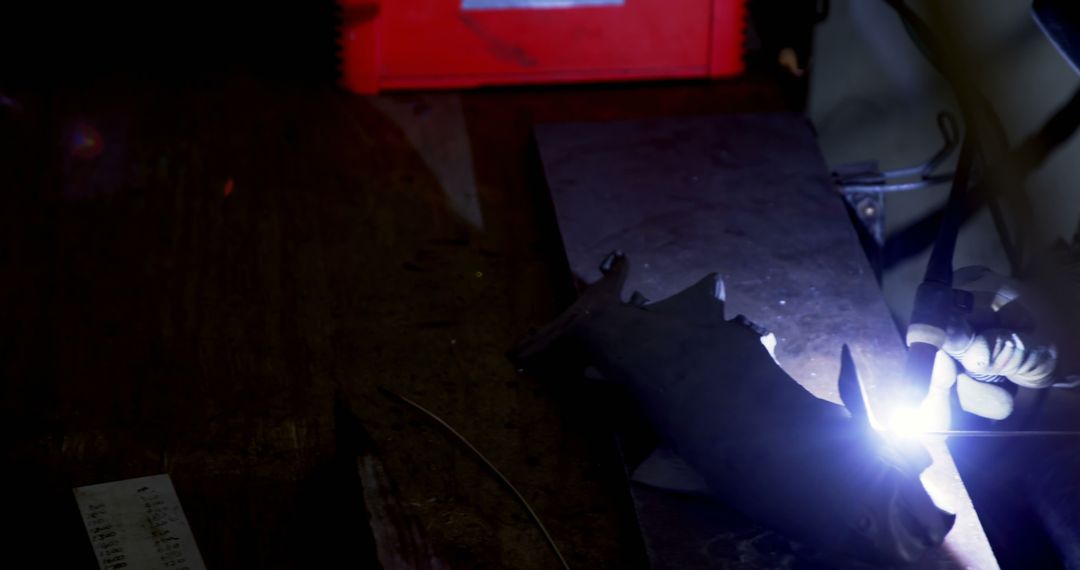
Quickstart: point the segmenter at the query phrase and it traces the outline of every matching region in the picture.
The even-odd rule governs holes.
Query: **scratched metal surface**
[[[569,265],[575,276],[589,283],[599,277],[597,266],[606,253],[618,248],[627,253],[632,268],[626,292],[638,290],[651,299],[662,299],[715,270],[725,279],[729,317],[741,313],[777,334],[779,363],[799,382],[819,397],[838,402],[836,383],[842,342],[850,345],[873,402],[887,398],[903,359],[903,346],[841,202],[832,187],[808,122],[796,114],[774,113],[591,124],[559,124],[538,126],[536,136]],[[710,507],[635,486],[632,492],[653,568],[802,568],[826,565],[797,545],[756,526],[722,507]],[[958,513],[957,524],[944,545],[919,565],[928,568],[996,568],[991,550],[950,457],[941,442],[931,442],[936,464],[924,475],[928,488],[942,506]],[[629,465],[635,461],[634,434],[622,434]]]

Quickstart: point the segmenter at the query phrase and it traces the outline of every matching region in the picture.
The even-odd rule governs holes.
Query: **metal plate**
[[[564,124],[539,126],[536,135],[570,268],[578,278],[590,282],[600,277],[597,264],[610,250],[623,249],[632,265],[627,291],[640,290],[647,298],[660,299],[680,290],[715,270],[725,279],[729,315],[743,314],[777,334],[779,362],[795,379],[819,397],[839,402],[836,384],[842,343],[849,343],[873,404],[889,398],[897,383],[893,372],[902,369],[904,348],[840,199],[834,191],[809,124],[799,115],[782,113],[637,121],[602,124]],[[799,549],[732,513],[634,486],[634,499],[653,568],[758,567],[789,567],[806,562]],[[930,492],[941,505],[959,515],[944,547],[924,561],[924,568],[997,567],[971,503],[941,440],[930,443],[936,464],[922,476]],[[628,464],[634,464],[636,434],[622,433]]]

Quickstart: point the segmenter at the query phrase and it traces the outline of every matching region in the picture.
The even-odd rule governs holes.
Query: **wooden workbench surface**
[[[169,472],[209,568],[313,568],[348,560],[364,568],[374,560],[355,476],[339,468],[344,449],[334,406],[348,410],[367,431],[393,483],[442,561],[461,568],[552,568],[555,560],[519,505],[467,452],[421,417],[378,393],[383,385],[423,403],[460,430],[514,481],[548,525],[573,567],[635,568],[643,559],[609,432],[591,421],[586,405],[561,398],[539,381],[517,375],[503,356],[512,341],[559,311],[553,291],[569,277],[561,272],[550,220],[535,205],[526,174],[527,141],[533,123],[773,109],[782,105],[769,83],[754,77],[731,83],[451,93],[365,99],[325,87],[294,87],[234,78],[188,86],[112,81],[60,90],[8,93],[19,107],[0,107],[0,381],[9,522],[17,523],[11,541],[41,556],[41,567],[93,567],[91,551],[70,493],[74,486]]]

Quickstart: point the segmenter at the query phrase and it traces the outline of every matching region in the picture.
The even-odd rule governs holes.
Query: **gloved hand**
[[[1008,417],[1012,412],[1015,387],[1046,388],[1054,383],[1057,360],[1057,350],[1054,344],[1039,334],[1035,312],[1021,300],[1023,287],[1018,281],[997,274],[985,267],[965,267],[954,272],[954,287],[971,292],[973,300],[971,313],[953,313],[946,331],[947,340],[942,349],[957,365],[955,380],[958,398],[962,409],[977,416],[998,420]],[[941,374],[935,373],[937,383],[943,381]]]

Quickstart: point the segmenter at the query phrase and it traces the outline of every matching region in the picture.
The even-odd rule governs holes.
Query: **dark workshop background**
[[[371,568],[375,559],[355,465],[358,454],[375,454],[393,484],[386,501],[406,504],[439,557],[455,568],[551,568],[556,562],[539,531],[510,493],[465,449],[423,417],[378,393],[381,385],[421,402],[458,429],[514,482],[543,519],[575,568],[635,568],[644,561],[622,470],[610,435],[581,391],[517,374],[504,355],[515,340],[556,314],[569,284],[550,216],[539,196],[528,143],[533,123],[775,109],[785,106],[769,71],[733,81],[504,89],[359,97],[335,87],[333,3],[219,5],[197,2],[171,6],[85,4],[63,8],[27,3],[15,17],[1,18],[3,92],[20,106],[0,108],[0,291],[3,469],[10,488],[8,517],[18,522],[13,540],[42,558],[41,567],[93,568],[92,554],[70,493],[75,486],[169,472],[207,564],[210,568]],[[76,155],[89,126],[101,137],[100,154],[87,160]]]
[[[937,148],[933,119],[941,92],[931,78],[908,84],[885,59],[901,51],[852,49],[900,26],[856,1],[834,3],[830,19],[817,30],[815,67],[810,86],[781,76],[766,40],[752,38],[749,72],[734,80],[491,89],[359,97],[333,86],[336,14],[332,2],[214,4],[204,0],[165,6],[148,3],[4,6],[0,21],[0,91],[19,105],[0,108],[0,410],[5,437],[2,470],[8,483],[9,540],[42,557],[41,567],[93,567],[92,554],[70,493],[71,487],[163,472],[171,474],[208,568],[368,567],[375,560],[354,460],[360,453],[378,456],[394,486],[386,492],[413,512],[437,555],[455,568],[551,568],[556,563],[540,533],[514,499],[465,449],[423,417],[380,394],[380,385],[415,399],[456,427],[514,482],[544,520],[574,568],[635,568],[644,564],[620,464],[595,406],[576,389],[517,374],[503,355],[515,340],[556,314],[570,284],[528,142],[534,123],[802,109],[806,98],[830,163],[874,157],[888,167],[921,161]],[[896,198],[898,226],[943,198],[943,194]],[[79,159],[72,146],[88,126],[101,136],[101,154]],[[1022,134],[1057,103],[1044,89],[1040,104],[1014,132]],[[1071,210],[1049,233],[1071,233],[1076,207]],[[886,290],[911,291],[914,284],[886,276]],[[919,126],[912,139],[894,136],[899,123]],[[1051,62],[1049,48],[1029,47],[1032,60]],[[1008,22],[1026,2],[1010,0],[1011,14],[985,23]],[[902,33],[894,39],[924,73]],[[1045,177],[1067,177],[1074,160]],[[1036,203],[1062,205],[1048,190]],[[1054,84],[1063,98],[1073,85]],[[1056,59],[1044,74],[1061,73]],[[755,25],[769,27],[768,10]]]

